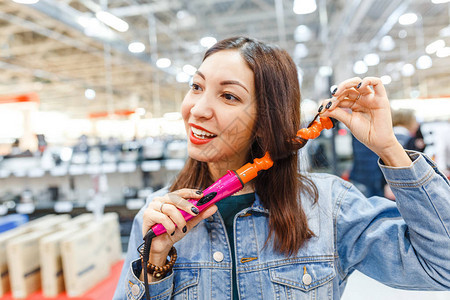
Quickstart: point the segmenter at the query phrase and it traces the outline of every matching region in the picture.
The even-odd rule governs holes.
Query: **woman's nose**
[[[208,97],[205,92],[204,94],[199,97],[194,103],[190,110],[190,113],[196,118],[204,118],[208,119],[212,117],[214,113],[214,110],[211,101],[208,101]]]

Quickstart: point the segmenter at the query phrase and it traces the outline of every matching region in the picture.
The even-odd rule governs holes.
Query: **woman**
[[[392,130],[389,102],[379,78],[354,78],[341,83],[334,92],[334,97],[323,102],[319,109],[320,115],[335,118],[345,124],[360,141],[381,157],[380,166],[398,199],[396,203],[380,198],[366,198],[349,183],[327,174],[300,175],[297,171],[297,155],[292,140],[300,126],[299,109],[300,93],[295,64],[285,50],[247,38],[239,37],[221,41],[208,50],[182,105],[182,113],[188,136],[188,161],[170,188],[157,191],[135,217],[126,260],[115,295],[116,299],[144,299],[143,277],[148,275],[150,299],[311,299],[339,299],[349,275],[356,269],[388,285],[399,288],[448,290],[450,283],[450,226],[449,183],[428,158],[416,153],[406,153],[396,139]],[[185,199],[201,199],[203,190],[231,169],[236,169],[255,158],[261,157],[268,151],[274,161],[274,166],[260,174],[237,194],[218,203],[220,214],[216,213],[217,207],[213,206],[197,215],[198,209]],[[153,239],[150,254],[150,266],[164,266],[169,253],[174,245],[179,255],[172,270],[168,265],[168,272],[160,276],[142,270],[137,248],[146,232],[156,223],[162,223],[168,232]],[[186,223],[178,209],[197,216]]]

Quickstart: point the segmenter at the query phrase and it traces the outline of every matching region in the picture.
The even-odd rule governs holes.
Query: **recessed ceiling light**
[[[34,4],[40,1],[38,0],[14,0],[12,1],[20,4]]]
[[[399,18],[399,23],[402,25],[409,25],[414,24],[417,20],[418,18],[416,14],[412,13],[408,13],[401,15]]]
[[[140,53],[144,52],[146,47],[145,46],[142,42],[133,42],[129,44],[128,49],[130,52],[135,53]]]

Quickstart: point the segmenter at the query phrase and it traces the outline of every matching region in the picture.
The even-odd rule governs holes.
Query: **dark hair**
[[[224,50],[238,50],[254,74],[257,112],[252,145],[249,154],[248,161],[261,157],[268,151],[274,162],[273,167],[260,173],[253,181],[255,188],[265,208],[269,210],[269,235],[267,241],[274,235],[274,249],[287,255],[291,255],[298,251],[305,241],[314,235],[308,227],[306,216],[301,205],[301,197],[310,196],[317,202],[318,193],[316,186],[307,178],[298,173],[298,158],[297,151],[303,144],[292,142],[300,125],[300,91],[296,65],[286,51],[274,45],[270,45],[256,40],[244,37],[235,37],[220,41],[206,51],[203,60],[217,52]],[[186,187],[203,189],[213,183],[206,163],[189,158],[185,166],[179,174],[171,187],[171,191]]]

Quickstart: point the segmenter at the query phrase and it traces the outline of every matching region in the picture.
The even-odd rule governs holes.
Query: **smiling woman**
[[[220,41],[208,49],[185,97],[181,109],[188,138],[188,160],[172,185],[151,195],[134,220],[127,256],[114,299],[143,299],[146,279],[149,283],[147,287],[151,299],[340,299],[348,277],[356,269],[391,287],[431,290],[450,289],[450,239],[448,235],[450,226],[449,183],[429,158],[419,153],[405,151],[395,137],[392,126],[389,101],[380,79],[372,77],[348,79],[337,86],[331,99],[324,100],[319,111],[322,120],[331,117],[343,122],[357,138],[380,157],[379,165],[396,198],[396,202],[378,197],[368,199],[349,183],[329,174],[304,174],[298,172],[298,143],[293,141],[300,125],[300,91],[296,66],[287,52],[278,47],[245,37],[237,37]],[[273,160],[273,166],[259,174],[253,181],[247,182],[241,191],[201,211],[196,207],[216,196],[204,190],[215,181],[220,181],[224,174],[260,157],[267,152]],[[152,238],[149,263],[143,268],[137,249],[143,237],[156,224],[161,224],[167,232]]]

